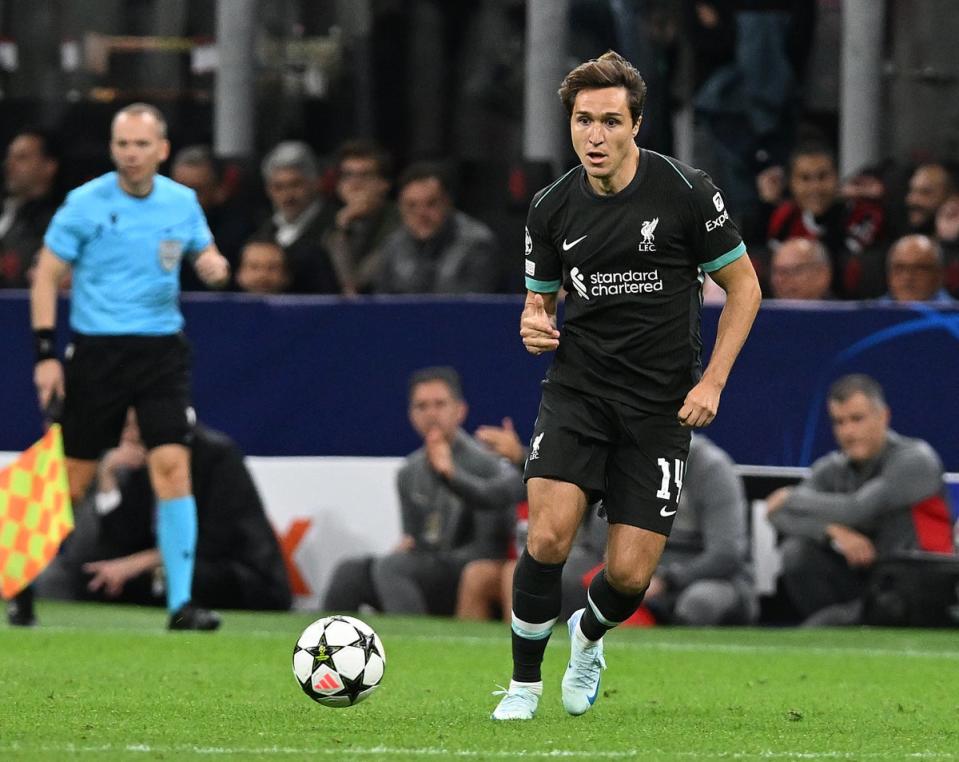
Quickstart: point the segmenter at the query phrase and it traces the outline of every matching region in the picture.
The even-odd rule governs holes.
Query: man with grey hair
[[[904,437],[889,429],[890,412],[879,384],[866,374],[851,374],[838,379],[829,390],[827,405],[839,449],[815,461],[808,477],[797,486],[778,489],[767,498],[767,516],[782,536],[783,582],[793,603],[807,625],[857,624],[861,617],[861,601],[873,564],[900,551],[917,550],[953,553],[951,518],[943,478],[943,463],[929,444],[922,440]]]
[[[313,150],[306,143],[298,141],[284,141],[275,146],[263,159],[261,170],[266,192],[275,213],[256,233],[257,237],[272,237],[286,252],[292,278],[291,291],[299,293],[339,293],[339,286],[328,252],[322,241],[335,222],[335,207],[321,197],[319,184],[320,176],[319,162]]]
[[[943,286],[944,270],[943,254],[939,243],[934,239],[925,235],[914,234],[904,236],[895,242],[890,249],[887,258],[887,278],[889,290],[882,302],[927,302],[946,305],[957,303]]]
[[[770,282],[773,297],[777,299],[816,300],[823,300],[832,298],[830,287],[832,276],[832,269],[829,255],[822,243],[816,240],[803,238],[791,238],[780,245],[772,254],[770,273]]]

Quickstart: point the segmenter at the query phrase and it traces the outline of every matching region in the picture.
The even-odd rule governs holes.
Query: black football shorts
[[[690,429],[681,426],[675,413],[667,414],[644,412],[616,402],[592,396],[548,380],[543,385],[543,392],[525,469],[525,479],[544,477],[576,484],[585,492],[589,501],[603,500],[609,522],[627,524],[668,536],[677,510],[691,434]]]
[[[65,363],[65,396],[62,420],[65,453],[68,457],[86,460],[98,459],[104,451],[117,445],[129,406],[135,407],[142,439],[149,450],[163,444],[190,444],[195,415],[191,406],[191,347],[183,334],[160,336],[87,336],[75,334],[67,352]]]

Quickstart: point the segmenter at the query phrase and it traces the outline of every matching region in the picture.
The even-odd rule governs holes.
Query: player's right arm
[[[49,356],[53,349],[53,334],[56,324],[57,301],[59,286],[70,270],[70,265],[56,255],[45,245],[40,251],[31,289],[31,324],[37,344],[38,357],[34,372],[34,380],[41,408],[45,409],[54,396],[62,397],[64,393],[64,381],[62,365],[55,356]]]
[[[520,333],[524,345],[531,354],[538,355],[548,351],[553,351],[558,348],[560,333],[556,327],[557,293],[541,293],[528,291],[520,323]]]

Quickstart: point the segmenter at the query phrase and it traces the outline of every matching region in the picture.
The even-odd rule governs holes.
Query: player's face
[[[421,437],[425,438],[430,431],[437,429],[449,441],[466,418],[466,404],[455,397],[447,384],[441,380],[432,380],[417,384],[412,391],[409,408],[409,415],[412,426]]]
[[[840,449],[854,462],[863,462],[875,458],[881,451],[887,439],[889,419],[888,408],[871,399],[861,392],[856,392],[844,401],[831,400],[828,404],[829,415],[832,422],[834,434]]]
[[[250,243],[243,250],[240,267],[237,274],[237,280],[242,289],[250,293],[271,294],[282,293],[288,285],[288,278],[283,251],[278,246],[264,243]]]
[[[641,118],[634,123],[630,114],[627,90],[623,87],[581,90],[576,96],[571,117],[571,137],[574,150],[585,168],[593,188],[601,193],[614,193],[625,187],[632,179],[638,165],[638,149],[634,141],[641,122]]]
[[[824,214],[837,197],[839,188],[837,171],[830,156],[819,154],[799,155],[793,160],[790,175],[790,190],[798,206],[804,211],[817,215]]]
[[[160,165],[169,156],[169,142],[162,137],[160,125],[154,117],[147,113],[120,113],[114,120],[112,128],[111,147],[111,156],[120,176],[121,185],[127,191],[137,193],[150,188],[150,184]]]
[[[312,204],[317,194],[317,181],[305,175],[301,171],[291,168],[281,168],[273,170],[266,186],[267,193],[275,210],[279,212],[285,221],[293,222]]]
[[[942,269],[935,250],[931,242],[923,236],[909,236],[894,246],[890,253],[887,268],[887,277],[890,295],[897,301],[924,301],[932,298],[942,285]]]
[[[416,240],[424,241],[433,238],[440,230],[447,219],[453,206],[440,181],[433,176],[408,183],[399,194],[399,207],[404,225]]]

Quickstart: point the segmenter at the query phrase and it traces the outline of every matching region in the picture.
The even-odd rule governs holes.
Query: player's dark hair
[[[883,389],[875,379],[865,374],[849,374],[841,377],[833,383],[829,389],[827,397],[829,401],[833,401],[841,403],[845,402],[855,394],[860,393],[881,407],[885,407],[886,403]]]
[[[420,161],[410,165],[401,173],[397,185],[399,191],[403,190],[406,186],[414,182],[434,178],[438,180],[444,192],[449,196],[453,195],[448,173],[446,166],[440,162],[432,161]]]
[[[374,161],[377,173],[381,178],[389,179],[393,171],[393,164],[391,155],[378,144],[372,141],[364,139],[355,139],[342,143],[337,152],[337,163],[339,167],[345,159],[370,159]]]
[[[140,102],[136,102],[121,109],[114,115],[113,124],[122,115],[138,116],[145,115],[152,116],[158,124],[158,128],[161,139],[167,139],[167,122],[162,112],[156,107],[151,104]]]
[[[434,381],[440,381],[446,384],[455,399],[462,401],[463,397],[461,380],[457,371],[449,366],[434,366],[418,370],[411,374],[408,384],[408,398],[412,399],[413,392],[418,385]]]
[[[630,113],[634,124],[642,115],[646,98],[647,86],[638,70],[628,61],[615,51],[609,50],[600,57],[581,64],[567,74],[558,91],[561,100],[569,116],[572,116],[574,103],[577,95],[581,90],[614,87],[622,87],[627,90]]]

